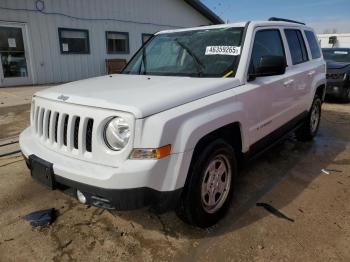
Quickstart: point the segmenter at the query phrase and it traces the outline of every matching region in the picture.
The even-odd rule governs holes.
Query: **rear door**
[[[317,39],[313,31],[311,30],[304,30],[304,33],[308,49],[310,60],[307,73],[309,78],[310,84],[309,89],[311,93],[312,89],[312,88],[317,77],[325,72],[325,63],[323,59],[320,47]],[[310,98],[306,97],[304,102],[307,107],[310,105]],[[313,95],[313,93],[310,94]]]
[[[306,104],[309,100],[308,95],[310,91],[312,79],[316,72],[312,62],[310,60],[303,32],[300,28],[285,28],[284,32],[289,52],[289,70],[293,77],[294,81],[294,85],[290,87],[291,96],[293,97],[293,101],[292,106],[290,112],[290,117],[295,117],[303,113],[306,109]]]

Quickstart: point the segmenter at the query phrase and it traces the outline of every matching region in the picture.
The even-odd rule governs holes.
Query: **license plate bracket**
[[[53,164],[42,159],[34,155],[30,155],[29,158],[30,165],[31,169],[31,174],[32,178],[51,189],[55,189],[55,182],[53,168]]]

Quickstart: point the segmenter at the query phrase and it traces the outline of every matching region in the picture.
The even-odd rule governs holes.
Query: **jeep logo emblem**
[[[64,101],[65,101],[69,99],[69,97],[67,96],[61,95],[56,98],[61,100]]]

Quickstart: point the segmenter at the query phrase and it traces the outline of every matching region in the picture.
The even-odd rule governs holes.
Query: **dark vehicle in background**
[[[324,58],[327,62],[327,75],[326,73],[327,83],[326,96],[335,98],[340,99],[345,102],[350,102],[350,48],[323,48],[322,50]]]

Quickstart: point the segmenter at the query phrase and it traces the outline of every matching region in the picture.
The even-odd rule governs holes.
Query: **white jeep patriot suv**
[[[33,178],[53,189],[65,187],[73,189],[80,202],[100,207],[126,210],[148,206],[159,212],[174,208],[182,219],[191,224],[203,227],[211,226],[225,214],[234,191],[238,165],[245,159],[266,148],[292,131],[296,131],[296,137],[301,140],[310,140],[315,136],[320,122],[321,106],[325,91],[325,64],[313,30],[300,22],[274,18],[268,21],[226,24],[185,29],[162,31],[156,34],[139,50],[120,74],[103,76],[65,84],[36,93],[33,98],[31,112],[31,125],[20,134],[20,146]]]

